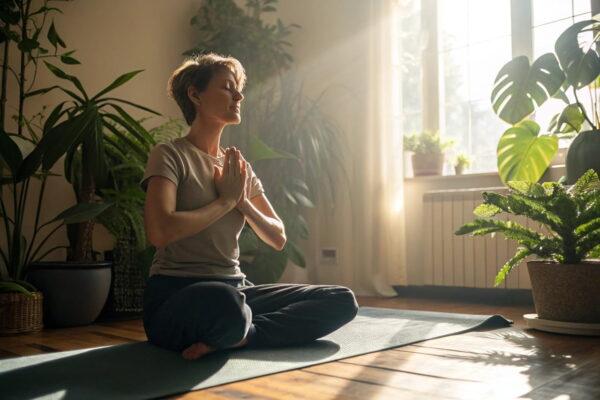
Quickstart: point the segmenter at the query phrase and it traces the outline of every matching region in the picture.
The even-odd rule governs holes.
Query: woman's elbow
[[[277,238],[277,239],[273,244],[273,248],[279,251],[282,251],[284,248],[287,241],[285,234],[284,234]]]
[[[158,229],[150,229],[146,228],[146,235],[149,243],[158,248],[162,248],[166,247],[169,243],[167,235],[165,235],[163,231]]]

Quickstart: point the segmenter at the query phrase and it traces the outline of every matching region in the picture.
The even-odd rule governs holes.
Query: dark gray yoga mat
[[[189,361],[182,358],[179,354],[158,348],[146,342],[134,343],[16,358],[0,361],[0,398],[5,399],[28,399],[33,398],[56,399],[145,399],[177,394],[246,379],[304,367],[409,344],[433,338],[460,333],[481,327],[495,328],[508,326],[511,322],[500,316],[459,314],[361,307],[356,318],[351,322],[333,333],[311,344],[298,347],[256,350],[240,349],[210,354],[199,360]]]

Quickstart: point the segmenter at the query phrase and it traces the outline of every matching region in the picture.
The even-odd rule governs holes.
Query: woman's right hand
[[[214,179],[216,187],[220,197],[234,207],[238,204],[243,195],[246,182],[246,177],[247,173],[246,168],[245,161],[240,162],[241,156],[239,150],[231,147],[225,150],[225,158],[223,167],[214,166]]]

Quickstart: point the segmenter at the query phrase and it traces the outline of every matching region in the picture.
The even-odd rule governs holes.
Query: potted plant
[[[600,151],[600,104],[598,97],[600,78],[599,33],[600,23],[596,18],[578,22],[569,27],[556,40],[554,53],[543,54],[531,64],[526,56],[518,56],[503,66],[497,75],[491,97],[493,108],[499,117],[513,126],[504,132],[498,143],[498,171],[503,182],[518,180],[538,181],[550,164],[558,148],[558,140],[562,138],[573,138],[566,157],[567,182],[572,184],[590,167],[600,174],[600,159],[597,155]],[[547,134],[540,134],[540,125],[527,118],[552,97],[565,101],[565,108],[552,118]],[[589,110],[584,107],[581,96],[589,96],[591,106]],[[570,90],[573,94],[573,101],[566,96]],[[588,86],[589,91],[582,92]]]
[[[444,151],[449,147],[453,145],[455,141],[449,141],[441,142],[439,131],[426,130],[419,134],[405,135],[403,141],[405,151],[413,152],[412,159],[413,170],[414,176],[437,175],[442,175],[444,160]]]
[[[20,1],[2,2],[0,15],[3,25],[0,36],[3,47],[0,112],[0,219],[4,229],[4,241],[0,246],[0,333],[18,333],[42,329],[42,293],[27,280],[28,269],[31,263],[38,261],[64,246],[59,246],[48,249],[43,246],[65,223],[78,223],[93,216],[94,210],[78,205],[73,206],[48,221],[42,221],[41,208],[44,201],[48,180],[54,176],[51,170],[54,164],[66,151],[64,143],[59,141],[58,131],[63,128],[76,129],[81,127],[78,121],[65,121],[54,126],[56,113],[52,113],[44,122],[44,111],[40,112],[28,119],[26,115],[27,101],[32,97],[43,93],[30,90],[35,81],[38,60],[42,58],[55,58],[66,64],[77,64],[77,60],[72,57],[73,52],[60,52],[61,40],[53,23],[47,28],[47,15],[56,9],[48,7],[47,0],[37,8],[31,8],[30,2]],[[17,105],[17,114],[12,117],[16,122],[13,133],[7,124],[7,102]],[[43,47],[38,40],[43,32],[54,48],[53,52]],[[7,92],[8,76],[15,76],[16,90]],[[31,199],[33,187],[37,184],[39,189],[35,199]],[[18,56],[14,62],[10,58],[15,46]],[[34,223],[31,230],[25,228],[28,222]],[[40,135],[50,138],[41,143]]]
[[[541,184],[524,181],[512,181],[508,183],[510,192],[507,196],[491,192],[483,192],[484,203],[475,208],[474,213],[480,217],[458,229],[455,234],[459,235],[470,234],[476,236],[499,233],[510,239],[517,240],[521,246],[516,253],[500,270],[495,280],[496,285],[502,282],[512,269],[528,256],[534,256],[542,260],[527,262],[536,310],[540,320],[573,323],[585,323],[600,324],[600,260],[588,258],[600,254],[600,181],[596,172],[589,169],[571,188],[555,182],[548,182]],[[523,226],[513,221],[496,220],[490,218],[502,212],[514,215],[522,215],[540,224],[547,233],[541,233]]]
[[[464,154],[460,153],[462,154],[457,155],[455,159],[454,166],[456,176],[457,175],[462,175],[464,171],[464,169],[468,168],[471,164],[471,161],[469,157]]]
[[[21,34],[9,33],[4,35],[6,48],[10,41],[17,43],[22,53],[19,80],[19,100],[18,131],[16,135],[7,134],[3,127],[0,137],[2,141],[2,157],[9,167],[9,175],[3,181],[12,183],[16,191],[12,191],[15,216],[11,217],[2,207],[6,226],[10,226],[13,231],[7,235],[7,250],[4,259],[7,269],[17,271],[14,279],[26,278],[44,293],[45,321],[56,326],[78,325],[92,322],[98,315],[107,296],[110,283],[110,263],[96,262],[92,247],[93,218],[110,206],[98,197],[95,184],[108,178],[105,149],[113,137],[122,137],[125,146],[124,151],[140,151],[138,144],[121,134],[118,127],[126,130],[149,150],[151,137],[119,104],[123,103],[157,114],[151,110],[125,100],[108,97],[108,93],[127,82],[141,71],[136,71],[122,75],[95,96],[89,96],[78,79],[45,60],[44,65],[57,77],[69,81],[76,89],[72,90],[57,85],[32,91],[32,83],[25,78],[26,67],[33,57],[46,58],[49,52],[38,41],[43,24],[31,22],[33,18],[41,18],[43,22],[47,13],[55,8],[47,7],[47,2],[38,10],[30,10],[30,1],[15,1],[13,8]],[[77,204],[47,223],[40,225],[39,214],[47,177],[55,163],[65,154],[65,175],[76,191]],[[38,231],[57,221],[66,221],[70,245],[67,250],[68,263],[33,263],[47,255],[38,253],[48,238],[36,243]],[[55,89],[62,90],[72,101],[57,104],[39,128],[41,134],[37,135],[33,125],[27,121],[23,107],[26,99]],[[36,175],[37,170],[42,178],[42,189],[36,212],[34,232],[30,241],[24,240],[22,232],[23,215],[29,186],[29,178]],[[78,64],[69,51],[58,55],[66,46],[53,23],[48,30],[47,38],[56,56],[65,64]],[[28,142],[32,151],[26,156],[16,150],[22,142]],[[5,53],[3,73],[10,67]],[[21,131],[28,127],[29,138]],[[55,233],[60,226],[56,226],[48,235]],[[34,61],[35,69],[40,62]]]

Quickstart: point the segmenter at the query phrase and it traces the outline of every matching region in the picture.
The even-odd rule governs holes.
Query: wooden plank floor
[[[421,342],[417,344],[355,357],[329,363],[233,383],[188,393],[172,399],[361,399],[507,399],[519,398],[537,400],[553,399],[557,400],[600,399],[600,337],[580,337],[545,333],[527,329],[521,315],[533,311],[530,307],[512,307],[407,298],[384,299],[361,297],[358,302],[363,306],[483,314],[500,314],[516,322],[513,327],[487,331],[479,331]],[[0,358],[5,358],[137,341],[146,339],[140,319],[63,329],[47,329],[41,332],[21,335],[0,337]]]

